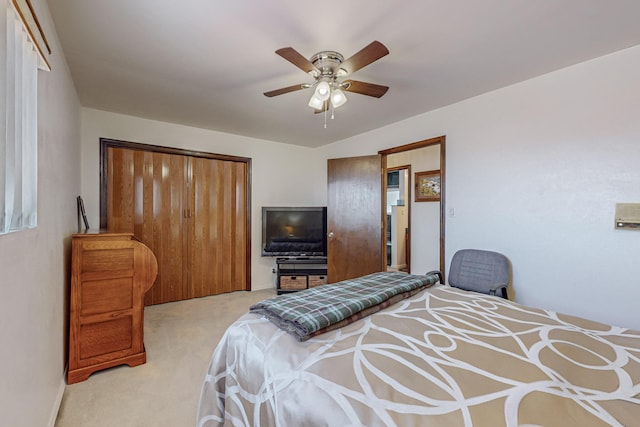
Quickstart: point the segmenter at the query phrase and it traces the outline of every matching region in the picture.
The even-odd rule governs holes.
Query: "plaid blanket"
[[[422,276],[391,272],[379,272],[353,279],[282,295],[262,301],[250,307],[250,312],[264,315],[280,328],[292,334],[300,341],[304,341],[313,336],[344,325],[375,312],[438,282],[439,278],[436,274]]]

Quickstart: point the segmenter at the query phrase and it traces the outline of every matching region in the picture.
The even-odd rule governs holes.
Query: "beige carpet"
[[[275,289],[250,292],[236,292],[215,296],[145,307],[144,331],[147,363],[137,367],[120,366],[92,374],[87,381],[66,386],[55,427],[189,427],[195,425],[200,389],[213,350],[227,327],[248,309],[251,304],[275,295]]]

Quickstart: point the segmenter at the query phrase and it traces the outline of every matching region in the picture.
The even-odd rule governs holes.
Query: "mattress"
[[[505,299],[436,285],[360,320],[301,342],[261,315],[247,313],[230,326],[215,350],[203,384],[197,419],[197,426],[533,426],[637,426],[640,419],[640,332],[520,305]]]

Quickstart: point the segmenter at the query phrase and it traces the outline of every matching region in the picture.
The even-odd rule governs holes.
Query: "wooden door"
[[[197,297],[247,289],[247,213],[244,205],[247,196],[246,167],[245,163],[194,157],[190,159],[188,172],[189,210],[187,225],[189,229],[187,234],[189,241],[187,259],[187,269],[190,297]]]
[[[183,232],[183,224],[186,214],[184,183],[186,172],[186,157],[164,153],[122,148],[108,147],[107,152],[107,186],[106,190],[107,228],[112,231],[129,232],[149,247],[157,258],[159,266],[158,276],[154,285],[146,294],[145,301],[147,305],[180,300],[188,298],[186,276],[187,242]]]
[[[328,252],[328,279],[330,283],[348,279],[383,270],[382,244],[384,240],[382,234],[382,177],[381,156],[369,156],[328,160],[327,246]]]

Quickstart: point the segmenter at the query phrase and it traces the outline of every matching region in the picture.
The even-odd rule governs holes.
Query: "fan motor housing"
[[[320,71],[322,76],[336,76],[340,70],[340,66],[344,60],[344,58],[340,53],[333,51],[323,51],[318,53],[317,53],[310,58],[310,62]]]

